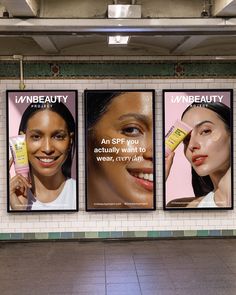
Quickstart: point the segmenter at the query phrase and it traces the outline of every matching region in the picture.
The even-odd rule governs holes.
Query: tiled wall
[[[73,213],[44,213],[10,214],[6,212],[7,205],[6,184],[6,125],[5,121],[6,117],[5,110],[6,103],[5,92],[8,89],[18,89],[19,84],[19,80],[9,80],[5,79],[0,81],[0,182],[0,239],[46,239],[50,238],[55,239],[126,237],[171,237],[194,236],[220,236],[224,235],[231,236],[236,235],[236,214],[235,210],[227,211],[180,211],[170,212],[162,210],[162,154],[161,150],[162,118],[161,90],[170,88],[189,88],[193,89],[206,88],[233,88],[236,94],[236,79],[179,79],[174,79],[67,79],[41,79],[26,80],[26,89],[77,89],[79,93],[79,155],[79,212]],[[132,89],[136,88],[141,89],[156,89],[156,135],[157,183],[157,210],[148,212],[85,212],[84,159],[84,152],[82,94],[85,88],[94,89],[119,89],[123,88]]]

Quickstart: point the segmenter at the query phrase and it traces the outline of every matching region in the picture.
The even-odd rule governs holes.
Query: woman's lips
[[[58,156],[56,157],[35,157],[38,159],[39,163],[42,167],[46,167],[47,168],[53,166],[58,158],[60,157]]]
[[[205,161],[208,156],[206,155],[196,155],[192,157],[192,162],[195,166],[199,166],[203,164],[204,164]]]
[[[133,177],[134,177],[136,183],[140,185],[144,188],[149,191],[153,191],[153,169],[145,168],[147,169],[139,170],[141,171],[135,170],[128,170],[129,174]]]
[[[144,173],[140,172],[142,173],[133,173],[132,176],[137,177],[137,178],[147,180],[152,182],[153,180],[153,173]]]

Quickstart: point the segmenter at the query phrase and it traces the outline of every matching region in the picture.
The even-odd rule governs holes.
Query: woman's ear
[[[71,132],[70,135],[70,146],[72,146],[74,141],[74,132]]]

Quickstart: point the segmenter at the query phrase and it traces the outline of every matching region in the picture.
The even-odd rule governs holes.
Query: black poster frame
[[[192,210],[230,210],[234,209],[233,188],[234,190],[233,179],[233,133],[234,135],[233,126],[233,89],[163,89],[162,94],[163,120],[162,144],[163,156],[163,210],[181,210],[185,211]],[[202,104],[209,104],[211,99],[217,101],[217,94],[220,97],[219,102],[223,100],[228,107],[229,107],[230,119],[228,123],[230,131],[230,164],[231,172],[228,178],[230,182],[230,187],[228,187],[231,191],[228,197],[229,205],[225,206],[210,206],[198,207],[189,202],[193,200],[187,199],[191,196],[177,196],[170,198],[167,192],[174,191],[175,190],[173,178],[176,182],[178,177],[183,177],[183,181],[178,183],[178,187],[187,187],[188,181],[184,172],[180,175],[184,165],[184,163],[178,173],[172,173],[172,186],[167,184],[170,173],[167,177],[166,166],[166,149],[165,145],[166,137],[175,122],[175,118],[179,120],[183,114],[184,109],[185,109],[192,104],[194,100],[198,102],[202,99],[200,98],[209,95],[209,100],[203,98]],[[185,106],[181,113],[179,111],[174,103],[181,101],[180,96],[190,97],[189,102]],[[176,153],[179,153],[180,147],[176,147],[175,154],[173,162],[174,163],[176,159]],[[173,167],[173,163],[170,172],[171,174]],[[169,126],[167,129],[166,126],[169,122]],[[199,161],[198,166],[202,165]],[[173,104],[173,109],[171,108],[171,104]],[[170,125],[170,119],[171,118],[172,122]],[[181,153],[184,154],[182,151],[181,149]],[[196,98],[191,98],[191,96]]]
[[[104,90],[84,90],[84,114],[85,136],[85,171],[86,207],[86,211],[141,211],[151,211],[156,210],[156,185],[155,181],[156,177],[155,166],[156,161],[155,156],[155,90],[151,89],[108,89]],[[92,186],[89,184],[90,180],[90,175],[89,164],[89,156],[94,153],[94,149],[92,153],[89,150],[89,137],[88,132],[90,128],[88,117],[91,117],[91,115],[96,116],[96,110],[92,111],[87,102],[90,99],[98,99],[94,96],[106,95],[110,96],[116,96],[127,94],[138,93],[142,94],[147,93],[151,99],[150,105],[152,119],[151,123],[152,133],[152,166],[151,170],[153,174],[152,189],[152,206],[145,208],[140,206],[134,205],[130,207],[124,207],[126,203],[119,203],[114,201],[113,204],[119,204],[120,207],[103,203],[101,201],[102,206],[96,207],[93,202],[93,206],[89,205],[90,201],[90,191]],[[103,111],[107,112],[107,109]],[[107,124],[107,129],[109,126]],[[94,112],[94,114],[90,113]],[[114,158],[115,160],[118,158]]]
[[[77,90],[63,90],[59,89],[51,90],[44,90],[39,89],[35,90],[6,90],[6,137],[7,157],[6,161],[7,173],[7,212],[10,213],[33,213],[32,214],[40,212],[48,213],[53,212],[77,212],[79,207],[78,186],[78,118],[78,94]],[[10,149],[10,141],[9,136],[18,136],[18,129],[24,113],[28,106],[32,108],[42,108],[41,111],[45,108],[50,109],[55,102],[62,102],[66,107],[59,105],[57,110],[52,108],[53,112],[57,113],[67,124],[67,128],[71,130],[73,129],[73,132],[69,133],[68,147],[64,152],[66,160],[61,165],[61,163],[57,166],[64,165],[67,159],[69,164],[66,169],[64,166],[64,171],[68,168],[70,172],[68,175],[64,175],[64,181],[61,185],[60,196],[67,196],[69,191],[73,196],[73,200],[63,199],[61,200],[68,200],[68,203],[61,203],[60,205],[59,198],[57,205],[53,204],[51,209],[49,205],[54,203],[49,201],[44,209],[36,209],[32,209],[34,202],[39,201],[34,197],[33,193],[27,193],[28,206],[18,205],[19,209],[14,209],[11,207],[10,196],[10,180],[17,174],[15,171],[11,177],[10,172],[9,161],[13,155]],[[59,140],[64,140],[64,135],[59,133],[61,129],[54,136],[52,133],[51,138]],[[17,124],[14,128],[14,135],[11,135],[12,131],[12,127],[11,120],[17,120]],[[56,161],[60,161],[60,157],[55,155],[51,168],[54,166]],[[17,118],[12,118],[14,112],[18,113]],[[32,182],[30,167],[29,182]],[[44,166],[49,169],[50,164],[45,164]],[[34,113],[28,117],[28,120],[33,117]],[[29,157],[29,151],[27,146],[28,159]],[[69,156],[73,159],[72,160],[68,160]],[[55,152],[52,152],[52,159]],[[21,178],[20,181],[22,183]]]

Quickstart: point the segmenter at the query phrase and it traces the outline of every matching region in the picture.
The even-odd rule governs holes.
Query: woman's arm
[[[176,153],[172,152],[166,157],[165,158],[165,176],[166,180],[165,178],[166,181],[169,175],[170,171],[170,170],[173,163],[173,161],[175,154]]]

